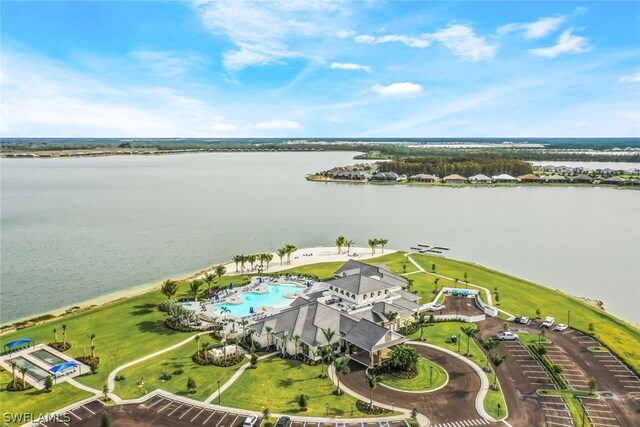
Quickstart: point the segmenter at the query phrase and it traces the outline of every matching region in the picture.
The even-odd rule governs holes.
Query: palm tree
[[[320,378],[325,378],[324,367],[325,361],[329,355],[330,351],[329,347],[325,346],[322,346],[317,348],[314,353],[315,356],[320,358],[321,364],[321,371]]]
[[[351,239],[345,242],[345,246],[347,247],[347,254],[349,255],[351,247],[355,245],[355,241]]]
[[[67,344],[67,332],[66,334],[67,329],[67,325],[65,324],[62,325],[63,337],[63,348],[66,348]]]
[[[434,281],[434,294],[437,294],[438,292],[438,284],[440,280],[440,278],[435,278]]]
[[[495,390],[497,387],[497,371],[500,365],[504,362],[507,357],[507,355],[495,355],[492,357],[492,361],[495,369],[494,370],[494,376],[493,389]]]
[[[96,335],[96,333],[92,333],[92,334],[86,336],[89,338],[90,338],[90,345],[92,349],[92,356],[91,354],[92,359],[95,359],[94,348],[95,350],[94,342]]]
[[[10,364],[11,368],[12,368],[13,380],[13,388],[15,391],[16,387],[16,374],[15,372],[17,368],[17,363],[14,361],[13,360]]]
[[[287,256],[287,261],[289,265],[290,263],[290,258],[291,254],[297,250],[297,247],[294,245],[289,244],[285,244],[284,246],[285,252]]]
[[[419,326],[420,330],[420,341],[424,341],[424,326],[428,324],[428,319],[424,314],[416,312],[413,315],[416,324]]]
[[[331,346],[331,341],[335,335],[336,332],[331,329],[332,328],[328,328],[326,329],[322,329],[322,331],[326,341],[327,341],[327,346]]]
[[[289,337],[289,336],[285,331],[282,335],[282,356],[285,357],[286,355],[286,344]]]
[[[269,326],[266,326],[265,328],[267,335],[267,347],[271,347],[271,334],[273,330],[273,327]]]
[[[389,312],[384,313],[384,317],[386,318],[389,323],[389,328],[392,330],[394,330],[393,325],[394,322],[397,318],[399,313],[391,311]]]
[[[387,243],[388,243],[388,239],[378,239],[378,243],[381,247],[382,249],[382,253],[384,253],[384,248]]]
[[[202,281],[198,279],[194,279],[190,284],[190,289],[193,294],[195,300],[196,298],[197,300],[197,296],[200,286],[202,285]]]
[[[197,348],[197,353],[195,354],[199,355],[200,353],[200,335],[196,335],[195,338],[195,340]]]
[[[373,392],[374,390],[377,386],[380,381],[380,378],[376,375],[367,373],[365,379],[365,381],[370,390],[370,402],[369,407],[372,408],[373,406]]]
[[[232,258],[232,262],[236,263],[235,264],[235,268],[237,274],[238,271],[238,266],[241,261],[242,261],[243,256],[241,255],[234,255]]]
[[[479,331],[479,329],[469,326],[467,327],[461,327],[462,332],[466,335],[468,339],[467,342],[467,351],[466,356],[470,357],[471,356],[470,349],[470,344],[471,338],[475,336]]]
[[[251,265],[250,270],[252,271],[254,270],[254,266],[257,259],[257,255],[255,254],[251,254],[247,256],[247,260]]]
[[[57,344],[57,329],[55,328],[53,329],[54,339],[54,345]]]
[[[294,335],[293,337],[295,348],[295,354],[297,357],[298,353],[298,350],[299,342],[301,338],[299,335]]]
[[[242,329],[242,333],[243,337],[246,336],[246,327],[249,323],[246,319],[242,319],[240,322]]]
[[[340,387],[340,375],[344,374],[345,375],[350,373],[349,363],[350,359],[347,355],[346,357],[337,358],[334,362],[334,367],[336,376],[337,388],[337,396],[342,394]]]
[[[283,265],[283,258],[286,254],[286,250],[284,248],[280,248],[276,251],[276,255],[280,258],[280,264]]]
[[[21,373],[22,375],[22,381],[23,389],[27,387],[26,386],[25,376],[28,371],[28,368],[24,366],[18,368]]]
[[[247,256],[243,254],[238,256],[240,257],[241,270],[244,271],[245,265],[245,264],[247,261]]]
[[[256,332],[257,331],[249,327],[248,332],[247,330],[250,340],[252,353],[254,350],[254,341],[253,336]]]
[[[468,289],[468,276],[467,272],[464,272],[463,275],[466,289],[467,287]]]
[[[210,292],[212,283],[215,281],[215,275],[214,275],[209,272],[203,276],[203,280],[208,286],[208,293]]]
[[[258,259],[260,262],[260,270],[262,270],[264,268],[265,256],[267,254],[263,253],[259,253],[261,254],[258,254]]]
[[[271,253],[266,253],[265,255],[264,253],[265,259],[265,261],[267,265],[267,270],[268,270],[270,262],[273,260],[273,254]]]
[[[369,238],[368,243],[372,250],[372,255],[376,254],[375,253],[375,250],[378,244],[378,243],[377,239],[370,239]]]
[[[227,351],[227,344],[226,346],[227,340],[227,335],[225,334],[223,334],[221,341],[221,342],[223,346],[223,362],[226,362],[227,354],[226,349]]]
[[[95,360],[95,345],[91,345],[91,358]]]
[[[220,309],[220,311],[224,314],[228,314],[232,311],[226,306],[222,306]]]
[[[220,264],[215,267],[215,275],[217,276],[218,280],[218,284],[220,284],[222,276],[226,273],[226,269],[224,265]]]
[[[338,236],[335,241],[335,244],[338,250],[338,254],[342,253],[341,252],[341,248],[346,245],[346,239],[345,237],[341,235],[342,236]]]
[[[161,293],[164,295],[169,299],[170,299],[176,294],[177,290],[177,283],[169,279],[162,283],[161,288]]]
[[[484,345],[488,352],[487,359],[487,363],[485,369],[488,373],[489,371],[489,361],[491,358],[491,350],[498,346],[501,342],[493,338],[491,338],[485,341],[484,340]]]

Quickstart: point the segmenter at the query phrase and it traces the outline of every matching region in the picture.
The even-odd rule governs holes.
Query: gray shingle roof
[[[386,265],[382,264],[376,265],[372,265],[351,259],[341,266],[335,273],[335,277],[346,275],[346,276],[358,274],[369,277],[376,276],[380,277],[384,281],[397,286],[404,287],[408,283],[406,279],[393,273]]]
[[[376,293],[379,291],[396,287],[398,285],[386,283],[384,279],[380,280],[375,279],[359,274],[355,274],[349,276],[343,277],[329,281],[328,284],[350,293],[361,295],[371,293]]]
[[[370,321],[362,318],[349,332],[344,338],[345,340],[366,350],[371,351],[377,343],[385,337],[389,330]]]

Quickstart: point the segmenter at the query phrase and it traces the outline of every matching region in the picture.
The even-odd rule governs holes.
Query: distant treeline
[[[399,174],[405,174],[409,176],[422,173],[426,173],[442,177],[455,173],[467,177],[478,174],[484,174],[488,176],[497,175],[505,173],[516,177],[522,175],[532,172],[532,165],[525,161],[513,159],[478,158],[474,159],[462,157],[413,157],[403,159],[380,162],[379,171],[384,172],[395,172]]]

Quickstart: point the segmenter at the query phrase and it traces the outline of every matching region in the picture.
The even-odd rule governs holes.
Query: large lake
[[[305,182],[305,174],[352,162],[353,153],[237,153],[61,159],[1,159],[1,322],[5,322],[141,285],[187,274],[240,253],[273,250],[286,241],[303,246],[331,245],[336,236],[343,233],[364,247],[369,237],[388,237],[388,247],[407,249],[418,242],[452,247],[451,257],[469,260],[575,294],[604,300],[607,309],[627,320],[640,321],[640,191],[584,187],[438,188]]]

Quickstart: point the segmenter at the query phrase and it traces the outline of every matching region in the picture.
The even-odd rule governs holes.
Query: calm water
[[[314,183],[304,181],[305,174],[352,162],[352,153],[222,153],[214,154],[63,159],[0,159],[2,179],[1,204],[2,219],[0,321],[6,322],[128,288],[186,274],[239,253],[272,250],[289,241],[300,247],[330,244],[341,233],[365,247],[368,237],[388,237],[390,247],[405,249],[417,243],[436,244],[454,248],[450,256],[473,261],[579,295],[602,299],[609,310],[628,320],[640,321],[640,192],[597,188],[548,187],[450,188]]]

